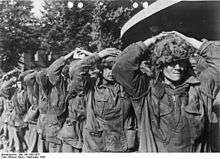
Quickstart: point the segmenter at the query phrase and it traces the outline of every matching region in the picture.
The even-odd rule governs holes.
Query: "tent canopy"
[[[140,41],[146,39],[163,31],[171,31],[173,30],[178,31],[188,36],[191,36],[195,38],[200,39],[205,38],[209,40],[220,40],[220,0],[211,1],[203,0],[183,0],[185,1],[177,0],[158,0],[152,4],[147,8],[142,10],[135,15],[122,27],[121,32],[121,38],[123,43],[125,47],[134,42]]]

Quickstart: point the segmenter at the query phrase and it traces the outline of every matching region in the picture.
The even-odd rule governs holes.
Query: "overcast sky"
[[[32,11],[34,12],[35,16],[40,17],[41,15],[40,10],[44,9],[42,7],[43,0],[32,0],[33,2],[34,7]]]

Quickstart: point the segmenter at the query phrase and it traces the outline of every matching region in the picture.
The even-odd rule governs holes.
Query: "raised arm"
[[[71,87],[72,90],[75,89],[74,86],[79,87],[79,86],[85,87],[85,85],[83,86],[83,82],[84,84],[86,83],[85,80],[89,80],[90,74],[89,70],[90,71],[92,69],[97,68],[97,67],[100,63],[103,58],[113,55],[118,50],[114,48],[107,48],[98,53],[88,54],[85,55],[89,55],[74,63],[72,65],[70,68],[70,76],[73,81],[73,83]],[[80,54],[83,53],[84,55],[84,52],[83,50]],[[75,56],[73,57],[79,57],[77,56],[73,55]],[[78,90],[80,88],[76,89]]]
[[[140,71],[140,66],[141,62],[145,59],[147,59],[148,54],[147,47],[143,42],[138,42],[133,44],[132,44],[126,48],[118,58],[114,66],[113,67],[113,74],[117,82],[118,82],[124,87],[126,92],[130,95],[134,97],[138,97],[145,93],[148,88],[149,84],[149,78],[144,74]]]
[[[202,42],[193,38],[182,35],[181,33],[175,32],[178,35],[194,46],[194,47],[198,49],[199,51],[196,56],[197,60],[197,65],[198,77],[204,86],[203,89],[207,89],[204,91],[208,92],[214,96],[217,94],[218,87],[220,86],[220,46],[216,44],[218,43],[217,42],[205,41],[207,42]],[[211,91],[210,88],[212,87],[213,87]],[[214,85],[216,86],[214,88],[213,84]],[[204,88],[205,87],[210,87],[208,88]]]
[[[67,89],[69,93],[78,92],[76,93],[82,92],[86,89],[88,89],[89,88],[85,88],[88,81],[89,73],[88,75],[89,70],[94,64],[98,62],[100,58],[99,57],[97,54],[93,54],[93,55],[86,57],[80,60],[73,61],[70,65],[69,74],[71,80],[70,81],[68,85],[68,89]]]
[[[199,66],[201,70],[200,71],[199,78],[201,82],[203,85],[203,90],[207,92],[209,94],[213,96],[213,98],[215,98],[220,88],[220,46],[216,45],[216,43],[214,42],[209,42],[211,41],[207,42],[206,42],[201,45],[199,55],[201,55],[198,61],[198,68]]]
[[[13,73],[22,72],[18,69],[16,68],[12,70],[3,75],[2,79],[4,80],[5,78],[9,76],[15,74]]]
[[[149,83],[152,78],[152,74],[151,70],[147,67],[143,66],[142,62],[147,61],[151,61],[151,53],[148,48],[158,40],[165,36],[169,33],[163,32],[161,33],[145,40],[146,41],[134,43],[129,46],[122,52],[113,68],[113,74],[117,82],[119,82],[124,88],[126,92],[130,95],[135,98],[138,98],[146,94],[149,87]]]
[[[193,38],[184,37],[184,39],[185,39],[195,47],[199,49],[199,51],[197,57],[197,75],[199,79],[201,84],[200,86],[201,96],[203,99],[206,109],[207,114],[210,122],[217,122],[217,120],[216,115],[212,112],[214,101],[218,100],[218,96],[220,88],[220,46],[215,42],[208,41],[204,42],[203,43]]]
[[[186,36],[178,32],[174,31],[173,32],[188,42],[192,45],[197,49],[199,50],[198,53],[195,54],[196,62],[197,60],[197,65],[196,70],[204,91],[208,93],[213,96],[214,96],[218,93],[216,91],[220,88],[218,88],[220,85],[220,45],[217,45],[217,42],[205,41],[207,42],[202,42],[196,39],[189,37]]]
[[[27,91],[28,99],[32,106],[37,107],[38,103],[37,104],[39,95],[38,93],[39,89],[38,91],[38,86],[36,82],[36,77],[37,71],[36,71],[34,72],[33,72],[25,76],[24,79],[25,84],[27,87]]]
[[[48,76],[51,83],[54,85],[58,82],[61,76],[61,74],[62,70],[66,63],[67,57],[63,56],[64,57],[61,57],[52,63],[47,69]]]
[[[0,118],[4,110],[4,103],[3,99],[4,101],[3,97],[0,96]]]

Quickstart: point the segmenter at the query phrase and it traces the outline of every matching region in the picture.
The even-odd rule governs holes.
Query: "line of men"
[[[219,56],[220,48],[212,42],[201,42],[193,38],[189,38],[177,32],[166,32],[129,46],[123,51],[113,48],[107,48],[98,53],[92,53],[78,48],[53,62],[48,68],[37,70],[29,70],[21,72],[17,69],[9,72],[1,78],[0,99],[0,149],[5,152],[132,152],[136,151],[145,152],[207,152],[211,151],[208,137],[210,124],[217,121],[212,111],[213,103],[219,91],[219,75],[220,66]]]
[[[52,63],[48,68],[39,70],[29,70],[21,72],[17,69],[7,73],[2,79],[1,86],[1,147],[4,152],[82,152],[120,152],[133,151],[135,142],[136,131],[134,111],[133,111],[128,97],[120,86],[115,81],[108,71],[112,66],[116,57],[121,51],[113,48],[108,48],[97,54],[93,54],[83,50],[77,49],[65,56],[61,57]],[[104,136],[99,141],[91,138],[97,138]],[[110,56],[107,58],[99,63],[105,56]],[[127,138],[133,140],[128,143]],[[101,72],[105,67],[106,71]]]

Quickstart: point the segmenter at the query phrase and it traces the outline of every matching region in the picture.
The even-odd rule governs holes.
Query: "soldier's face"
[[[163,73],[165,77],[166,78],[170,81],[177,82],[182,80],[185,74],[185,72],[187,69],[187,65],[188,63],[184,60],[180,60],[178,61],[172,62],[165,65],[163,69]]]
[[[17,87],[20,91],[22,89],[22,85],[21,81],[17,81]]]
[[[198,69],[197,67],[198,57],[191,57],[190,60],[190,62],[194,72],[197,74],[199,70]]]
[[[101,73],[100,69],[99,69],[95,66],[96,67],[92,67],[89,71],[90,77],[93,78],[98,78],[99,74]]]
[[[104,68],[103,71],[103,77],[106,81],[110,81],[110,82],[114,81],[113,74],[112,73],[112,69],[108,68]]]

